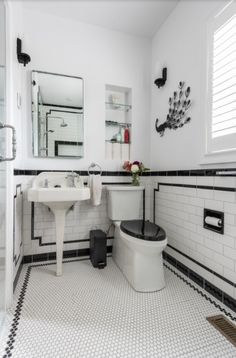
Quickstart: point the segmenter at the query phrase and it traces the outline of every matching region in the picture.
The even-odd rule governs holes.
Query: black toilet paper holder
[[[222,212],[204,208],[203,222],[203,226],[204,228],[218,233],[223,235],[224,233],[224,213]],[[215,218],[220,220],[220,226],[218,226],[212,225],[206,222],[206,217],[210,217]]]

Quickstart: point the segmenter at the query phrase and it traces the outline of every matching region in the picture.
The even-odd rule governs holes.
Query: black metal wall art
[[[190,93],[190,87],[185,88],[185,82],[181,81],[178,86],[178,90],[174,92],[172,97],[169,98],[169,113],[167,114],[166,121],[158,126],[158,119],[156,119],[155,126],[157,132],[162,136],[163,136],[166,129],[173,129],[175,130],[182,127],[192,119],[186,115],[186,114],[189,109],[191,105],[191,100],[189,99]]]

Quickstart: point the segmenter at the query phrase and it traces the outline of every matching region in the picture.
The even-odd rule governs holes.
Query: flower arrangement
[[[149,170],[149,169],[145,167],[143,163],[138,161],[131,162],[129,161],[125,161],[123,165],[123,169],[132,174],[132,185],[137,186],[141,185],[140,184],[140,175],[142,175],[142,173]]]

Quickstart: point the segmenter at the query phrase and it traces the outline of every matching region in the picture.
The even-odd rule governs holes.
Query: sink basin
[[[28,194],[28,199],[29,201],[40,202],[70,202],[74,202],[82,200],[86,200],[90,198],[90,192],[89,188],[42,188],[38,187],[40,188],[33,188],[29,189]]]
[[[62,267],[63,245],[64,237],[65,219],[68,209],[78,201],[86,200],[90,199],[90,189],[82,186],[82,188],[76,177],[74,181],[74,187],[68,187],[69,180],[67,178],[69,173],[65,172],[41,172],[34,180],[32,186],[28,191],[28,200],[32,202],[39,202],[44,204],[50,208],[54,214],[56,225],[56,243],[57,265],[56,274],[61,277],[62,273]]]
[[[67,177],[69,173],[65,172],[41,172],[34,180],[32,186],[28,191],[28,201],[40,202],[44,203],[45,202],[74,202],[82,200],[88,200],[90,197],[90,192],[89,188],[79,186],[78,180],[75,180],[75,187],[69,187]],[[47,187],[44,186],[47,181]]]

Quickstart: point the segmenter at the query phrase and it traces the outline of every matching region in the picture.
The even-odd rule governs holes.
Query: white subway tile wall
[[[160,185],[156,195],[155,221],[166,230],[169,244],[200,263],[231,281],[236,283],[236,199],[235,192],[209,189],[199,189],[184,187]],[[66,222],[65,241],[89,239],[89,230],[97,228],[107,231],[110,224],[107,214],[107,202],[105,188],[102,195],[102,204],[98,207],[94,207],[88,202],[77,203],[67,216]],[[141,177],[141,183],[145,188],[145,209],[146,219],[153,221],[153,190],[160,183],[212,186],[219,187],[235,187],[236,179],[231,177],[206,177],[151,176],[149,177]],[[31,204],[27,200],[27,189],[31,187],[33,176],[15,176],[15,185],[20,183],[22,187],[24,200],[23,205],[23,246],[20,256],[52,252],[55,252],[55,245],[40,246],[40,240],[32,240],[31,233]],[[41,244],[55,242],[55,225],[53,215],[44,205],[35,204],[34,237],[42,237]],[[165,251],[236,299],[236,288],[221,279],[169,247]],[[223,211],[225,215],[225,233],[221,235],[203,228],[203,208]],[[130,177],[110,176],[103,176],[103,182],[130,182]],[[89,242],[64,244],[64,250],[88,248]],[[107,243],[112,245],[112,239]],[[111,229],[110,235],[114,234]],[[88,177],[84,177],[85,182]]]
[[[197,185],[212,186],[213,188],[207,189],[200,189],[160,185],[155,195],[156,199],[155,215],[156,223],[163,227],[166,231],[168,238],[168,243],[175,248],[229,280],[236,284],[236,203],[235,192],[216,190],[213,187],[231,187],[235,188],[235,178],[211,177],[197,177],[192,180],[192,184],[196,181]],[[202,276],[236,299],[236,289],[234,287],[169,247],[165,250],[178,260]],[[203,208],[221,211],[225,212],[225,226],[224,235],[213,232],[203,228]],[[162,177],[157,177],[157,183],[166,183],[179,184],[178,176],[174,182],[173,178],[165,177],[164,182]]]

